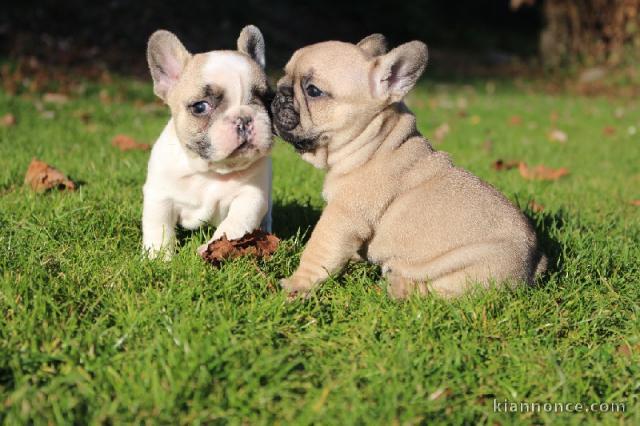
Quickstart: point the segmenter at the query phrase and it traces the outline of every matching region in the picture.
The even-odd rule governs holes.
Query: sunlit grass
[[[142,191],[148,152],[119,152],[109,142],[119,132],[150,143],[159,134],[168,116],[165,109],[141,107],[153,101],[150,85],[120,80],[107,87],[93,87],[64,104],[35,107],[40,95],[24,98],[0,94],[0,116],[13,112],[18,125],[0,129],[0,420],[8,423],[197,423],[366,424],[568,422],[638,423],[640,319],[640,208],[630,202],[640,198],[640,104],[636,101],[547,95],[508,84],[440,85],[428,83],[418,88],[408,101],[425,136],[446,122],[451,130],[436,147],[451,152],[454,161],[494,184],[531,216],[552,259],[551,272],[543,286],[509,292],[488,291],[450,302],[427,298],[398,303],[387,299],[377,268],[352,264],[343,276],[329,282],[311,300],[288,303],[277,287],[277,280],[294,271],[305,235],[320,215],[322,174],[300,160],[288,146],[278,142],[274,154],[274,230],[286,240],[270,261],[236,260],[216,271],[198,259],[194,251],[211,233],[210,229],[184,234],[178,256],[169,263],[144,261],[139,254]],[[35,194],[22,185],[25,170],[32,156],[48,161],[82,184],[76,193]],[[494,401],[626,403],[625,413],[494,413]],[[570,176],[554,182],[524,181],[517,170],[496,172],[490,166],[499,157],[570,169]],[[569,135],[566,144],[549,141],[548,132],[555,127]],[[527,206],[532,199],[545,209],[535,213]],[[634,348],[630,357],[618,348],[626,343]],[[53,118],[43,118],[42,109],[54,112]]]

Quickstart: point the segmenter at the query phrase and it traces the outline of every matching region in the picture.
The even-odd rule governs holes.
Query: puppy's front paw
[[[304,278],[294,275],[290,277],[280,280],[280,284],[283,289],[288,293],[290,297],[308,297],[311,291],[314,287],[314,283]]]
[[[246,234],[251,232],[255,229],[249,229],[250,227],[243,223],[232,221],[227,219],[217,228],[211,240],[207,244],[218,239],[222,238],[223,235],[226,235],[227,239],[230,240],[238,239],[242,237]]]
[[[202,245],[200,245],[197,249],[197,253],[200,257],[204,257],[209,245],[213,240],[209,240],[208,242]]]
[[[159,249],[151,247],[152,248],[145,248],[143,251],[143,256],[151,260],[158,259],[164,261],[170,261],[174,254],[166,247]]]

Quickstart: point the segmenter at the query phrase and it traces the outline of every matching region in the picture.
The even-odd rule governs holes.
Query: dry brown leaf
[[[61,93],[45,93],[42,97],[43,102],[48,103],[59,104],[63,104],[68,102],[70,98],[66,95]]]
[[[79,109],[73,112],[72,115],[77,118],[81,120],[84,124],[89,124],[92,119],[92,113],[88,111]]]
[[[141,143],[126,135],[120,134],[115,136],[112,140],[112,145],[118,148],[122,151],[138,150],[145,151],[150,149],[150,145],[146,143]]]
[[[556,123],[558,121],[559,117],[559,113],[556,111],[552,111],[550,114],[549,118],[552,123]]]
[[[494,170],[499,171],[504,171],[519,167],[520,162],[515,160],[508,160],[506,161],[501,159],[497,159],[499,160],[494,161],[491,166]]]
[[[568,139],[568,135],[564,132],[561,130],[557,129],[553,129],[549,132],[548,136],[549,140],[553,142],[566,143]]]
[[[632,200],[630,203],[631,205],[640,207],[640,199],[635,199],[637,200]]]
[[[634,345],[633,346],[626,343],[623,343],[616,348],[616,353],[619,355],[626,357],[630,357],[634,354],[640,354],[640,343],[638,343]]]
[[[606,136],[611,136],[615,135],[616,131],[616,128],[612,126],[607,126],[603,128],[603,134]]]
[[[429,401],[433,401],[450,396],[452,393],[451,389],[445,387],[441,387],[436,390],[429,395],[428,398]]]
[[[511,10],[515,11],[524,6],[530,7],[534,5],[535,4],[535,0],[511,0],[510,2],[510,6]]]
[[[481,121],[481,120],[480,116],[476,115],[472,115],[469,120],[471,125],[478,125]]]
[[[435,142],[439,143],[443,141],[450,131],[450,127],[448,123],[443,123],[435,129],[434,134],[434,138]]]
[[[102,89],[99,93],[99,99],[102,105],[108,105],[112,103],[112,99],[110,94],[109,93],[106,89]]]
[[[545,208],[544,205],[538,203],[534,200],[531,200],[529,203],[529,207],[533,212],[538,213],[542,212]]]
[[[260,258],[269,258],[276,250],[281,240],[274,235],[258,229],[238,239],[228,240],[225,235],[221,238],[210,243],[202,256],[204,260],[217,267],[225,260],[247,255],[256,256]]]
[[[520,116],[516,115],[509,117],[509,124],[513,126],[518,126],[522,124],[522,119]]]
[[[68,190],[72,191],[76,189],[76,184],[60,171],[44,162],[33,158],[25,175],[25,184],[27,184],[35,191],[41,193],[51,189]]]
[[[528,180],[545,180],[554,181],[559,179],[564,176],[568,175],[569,173],[568,169],[564,168],[555,169],[547,167],[543,165],[538,165],[534,167],[529,167],[525,162],[520,162],[518,168],[520,173],[522,177]]]
[[[16,118],[13,114],[9,113],[7,113],[0,118],[0,125],[3,127],[10,127],[15,125],[16,123]]]

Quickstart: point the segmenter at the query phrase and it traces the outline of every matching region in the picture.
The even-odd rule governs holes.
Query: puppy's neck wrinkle
[[[338,144],[337,148],[333,150],[329,149],[327,156],[328,173],[335,175],[341,175],[346,174],[364,164],[372,158],[381,150],[387,151],[395,149],[411,137],[418,134],[415,117],[401,102],[391,105],[379,112],[361,132],[349,140]]]

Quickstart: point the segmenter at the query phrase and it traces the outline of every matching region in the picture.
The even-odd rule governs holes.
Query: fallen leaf
[[[480,123],[481,122],[481,118],[477,115],[474,115],[470,117],[470,122],[472,125],[476,125]]]
[[[520,116],[516,115],[509,117],[509,124],[513,126],[518,126],[522,124],[522,119]]]
[[[492,81],[488,81],[485,85],[485,90],[487,95],[492,95],[495,93],[496,89],[496,84]]]
[[[607,70],[603,68],[597,67],[593,67],[595,68],[590,68],[585,70],[580,74],[578,79],[579,83],[592,83],[602,79],[607,75]]]
[[[112,103],[112,99],[109,93],[106,89],[102,89],[99,93],[99,99],[102,105],[107,105]]]
[[[556,123],[557,122],[559,117],[559,113],[556,111],[552,111],[549,116],[550,120],[552,123]]]
[[[92,113],[88,111],[82,110],[75,110],[72,115],[77,118],[81,120],[84,124],[88,124],[92,119]]]
[[[568,135],[564,132],[558,129],[553,129],[549,132],[548,136],[549,140],[553,142],[566,143],[568,139]]]
[[[535,0],[511,0],[510,3],[510,8],[514,11],[524,6],[530,7],[534,5],[535,4]]]
[[[51,189],[68,190],[72,191],[75,190],[76,186],[68,177],[58,170],[44,162],[33,158],[25,175],[25,184],[27,184],[35,191],[41,193]]]
[[[16,123],[16,118],[13,114],[9,113],[7,113],[0,118],[0,125],[3,127],[10,127],[15,125]]]
[[[506,161],[501,159],[497,159],[499,160],[494,161],[491,166],[494,170],[499,171],[503,171],[508,170],[519,167],[520,163],[519,161],[514,160],[510,160]]]
[[[606,136],[613,136],[616,132],[616,128],[612,126],[607,126],[603,128],[603,134]]]
[[[640,199],[635,199],[637,200],[633,200],[629,203],[634,206],[640,207]]]
[[[447,123],[443,123],[435,129],[434,134],[434,140],[438,143],[442,142],[446,136],[447,136],[450,131],[450,127]]]
[[[428,400],[433,401],[437,400],[444,397],[445,398],[451,395],[452,393],[451,389],[444,387],[440,387],[442,388],[439,388],[428,396]]]
[[[543,165],[538,165],[534,167],[529,167],[525,162],[520,162],[518,168],[520,173],[522,177],[528,180],[545,180],[554,181],[559,179],[564,176],[568,175],[569,173],[568,169],[564,168],[555,169],[547,167]]]
[[[616,348],[616,353],[619,355],[626,357],[631,357],[633,353],[637,354],[640,354],[640,343],[636,344],[632,346],[626,343],[623,343]]]
[[[545,208],[544,206],[538,203],[534,200],[531,200],[529,203],[529,207],[533,212],[538,213],[542,212]]]
[[[68,102],[69,98],[67,95],[60,93],[45,93],[42,97],[43,102],[48,103],[59,104],[63,104]]]
[[[120,134],[115,136],[112,140],[112,145],[118,148],[122,151],[138,150],[145,151],[150,149],[150,145],[146,143],[141,143],[126,135]]]
[[[269,258],[276,250],[281,240],[274,235],[258,229],[238,239],[228,240],[225,235],[221,238],[210,243],[202,256],[204,260],[210,263],[215,267],[219,267],[224,260],[240,257],[240,256],[251,255],[261,258]]]
[[[490,139],[488,139],[484,141],[482,145],[482,150],[488,153],[489,153],[492,151],[493,145],[493,141]]]

